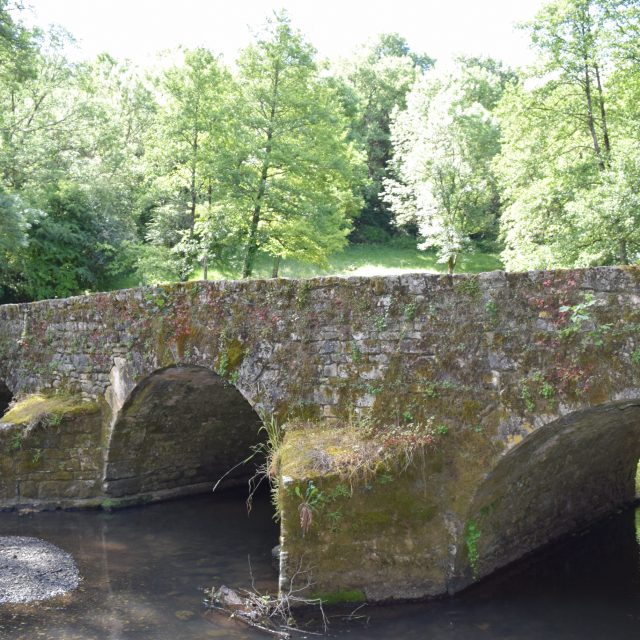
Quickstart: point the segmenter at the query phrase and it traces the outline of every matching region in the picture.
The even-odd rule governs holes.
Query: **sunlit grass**
[[[388,245],[351,245],[344,250],[329,257],[328,265],[324,268],[294,260],[282,260],[279,271],[279,276],[289,278],[303,278],[332,275],[341,276],[374,276],[395,275],[412,272],[422,272],[441,273],[446,272],[446,265],[438,263],[435,253],[420,251],[414,247],[390,244]],[[460,273],[474,273],[502,269],[502,264],[497,253],[475,252],[460,258],[456,271]],[[272,258],[261,254],[257,256],[253,277],[258,278],[270,278],[272,271]],[[209,268],[208,279],[230,279],[239,278],[241,274],[239,267],[226,269]],[[190,279],[197,280],[202,278],[202,270],[197,270]]]

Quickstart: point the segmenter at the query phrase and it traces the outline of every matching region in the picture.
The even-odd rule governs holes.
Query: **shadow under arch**
[[[9,406],[13,399],[13,394],[4,381],[0,378],[0,418],[5,414]]]
[[[633,503],[636,498],[636,475],[640,453],[640,399],[613,402],[572,413],[539,428],[505,455],[479,486],[467,515],[464,529],[458,542],[450,591],[457,591],[502,567],[567,534],[579,531],[623,506]]]
[[[159,499],[211,491],[214,483],[223,475],[250,455],[252,447],[260,441],[261,420],[238,389],[207,368],[186,365],[169,367],[155,371],[136,385],[127,398],[114,423],[106,456],[103,486],[106,495],[115,498]],[[253,473],[254,468],[241,465],[226,477],[226,486],[239,483]]]

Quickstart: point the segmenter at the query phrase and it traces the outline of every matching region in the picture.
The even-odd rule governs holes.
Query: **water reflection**
[[[0,607],[0,637],[7,640],[200,640],[204,638],[256,639],[265,637],[204,609],[199,588],[221,583],[250,587],[248,555],[257,589],[275,591],[277,577],[270,565],[270,549],[277,539],[277,527],[273,524],[268,497],[257,501],[248,519],[241,495],[205,496],[111,513],[89,512],[35,514],[21,517],[16,514],[0,514],[0,535],[34,535],[48,540],[74,554],[84,579],[78,592],[38,605]],[[624,640],[640,637],[640,509],[626,512],[520,566],[511,568],[453,599],[410,605],[359,609],[355,619],[345,620],[352,608],[333,612],[330,635],[358,640],[398,638],[405,640],[586,640],[590,638]]]
[[[270,548],[277,540],[277,527],[273,524],[269,500],[258,501],[249,519],[242,497],[235,495],[217,499],[207,496],[111,513],[90,512],[34,514],[22,517],[15,514],[0,514],[0,535],[32,535],[44,538],[73,553],[84,579],[79,590],[62,598],[35,605],[0,608],[0,637],[10,640],[42,638],[49,640],[96,639],[115,640],[137,638],[167,640],[210,637],[212,631],[220,631],[220,623],[215,628],[204,615],[201,588],[210,586],[212,582],[250,586],[248,557],[257,588],[274,591],[277,587],[277,578],[270,564]],[[241,637],[245,632],[234,625],[224,637]]]

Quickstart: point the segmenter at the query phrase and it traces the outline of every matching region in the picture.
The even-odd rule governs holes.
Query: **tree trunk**
[[[457,259],[457,255],[453,255],[448,258],[448,274],[451,275],[453,274],[456,265]]]
[[[261,171],[259,184],[252,219],[250,224],[249,233],[243,268],[242,278],[247,278],[252,275],[253,267],[258,247],[257,236],[258,226],[260,221],[262,202],[266,188],[270,163],[270,155],[272,147],[272,141],[276,116],[279,86],[279,78],[280,70],[277,63],[274,72],[271,108],[269,116],[269,122],[265,147],[265,154]]]
[[[259,186],[249,231],[249,235],[243,268],[242,278],[249,278],[252,274],[253,268],[258,246],[257,237],[258,227],[260,220],[262,201],[266,188],[269,165],[269,156],[271,148],[270,143],[272,134],[270,130],[267,135],[268,141],[262,168]]]
[[[197,198],[196,186],[197,168],[198,137],[197,128],[194,134],[192,149],[193,151],[191,171],[190,192],[190,231],[192,235],[195,225],[195,221]]]
[[[604,146],[607,158],[607,165],[609,160],[611,148],[609,136],[606,111],[603,91],[599,69],[598,65],[596,63],[595,70],[596,78],[601,120],[601,124],[603,135]]]
[[[203,278],[203,280],[208,280],[208,257],[205,255],[202,260]]]
[[[591,91],[591,81],[589,67],[587,60],[585,56],[584,64],[585,84],[584,88],[587,105],[587,121],[593,144],[594,151],[598,160],[598,164],[601,170],[605,170],[605,165],[597,135],[593,113],[593,103]]]
[[[257,231],[260,218],[260,203],[258,202],[255,206],[249,231],[249,234],[243,267],[242,277],[247,278],[251,276],[257,251]]]
[[[622,238],[618,242],[618,259],[620,264],[627,265],[629,264],[628,252],[627,247],[627,243],[626,239]]]
[[[281,256],[276,256],[274,259],[272,269],[272,273],[271,277],[273,278],[277,278],[278,276],[280,263],[281,261]]]

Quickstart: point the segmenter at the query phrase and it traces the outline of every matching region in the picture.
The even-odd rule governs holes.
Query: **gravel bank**
[[[80,581],[78,569],[71,555],[63,551],[54,545],[37,538],[11,536],[9,537],[0,537],[0,603],[25,603],[46,599],[63,594],[76,588]]]

